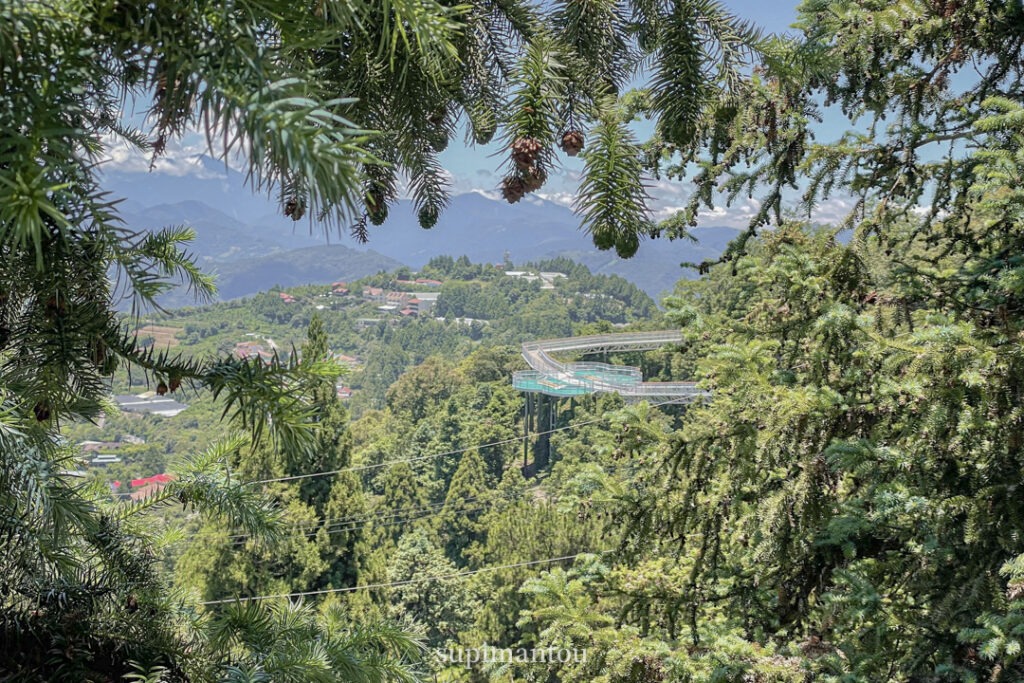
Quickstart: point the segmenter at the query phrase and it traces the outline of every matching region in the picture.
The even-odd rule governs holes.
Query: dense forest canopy
[[[1024,9],[1018,0],[806,0],[791,37],[764,36],[712,0],[277,2],[24,2],[0,1],[0,621],[0,677],[30,681],[415,681],[1014,681],[1024,679],[1024,542],[1022,538],[1024,271]],[[517,332],[561,334],[640,321],[655,313],[641,294],[559,264],[576,283],[544,292],[458,260],[433,262],[450,319],[520,316],[498,339],[481,328],[412,360],[388,323],[380,326],[365,378],[376,398],[353,419],[337,394],[342,336],[333,309],[303,321],[297,349],[249,359],[217,348],[195,355],[139,338],[137,317],[117,314],[118,298],[132,297],[138,313],[178,280],[202,297],[214,284],[187,253],[188,227],[136,234],[119,224],[116,201],[102,191],[97,169],[113,144],[128,143],[159,158],[169,141],[200,130],[211,150],[246,165],[254,190],[276,192],[286,215],[375,237],[405,179],[424,228],[434,225],[447,197],[437,157],[459,128],[478,144],[497,137],[507,150],[502,192],[512,203],[542,186],[560,154],[584,156],[577,209],[596,246],[630,257],[643,237],[685,238],[703,208],[744,200],[756,206],[749,228],[698,281],[683,281],[665,305],[685,340],[678,350],[627,359],[660,379],[696,379],[710,396],[687,407],[625,403],[614,392],[525,406],[510,384]],[[66,435],[111,413],[110,391],[131,372],[161,396],[201,392],[216,439],[177,453],[167,486],[127,503],[96,480],[74,477],[81,455]],[[583,661],[450,664],[430,651],[484,647],[586,649]],[[690,206],[660,224],[650,216],[645,179],[694,182]],[[423,320],[397,329],[426,340],[450,334],[445,322]],[[151,103],[141,130],[119,116],[127,100]],[[654,121],[654,137],[641,144],[633,131],[638,118]],[[280,325],[287,297],[259,302]]]

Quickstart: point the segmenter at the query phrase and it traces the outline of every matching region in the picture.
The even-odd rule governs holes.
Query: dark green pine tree
[[[390,604],[394,618],[412,623],[416,631],[424,633],[429,646],[443,647],[471,625],[477,606],[465,581],[458,579],[428,579],[457,573],[458,569],[432,540],[426,530],[417,530],[404,536],[390,560],[386,579],[391,582],[410,582],[391,589]]]
[[[264,488],[281,512],[287,531],[274,545],[247,538],[232,538],[207,526],[182,558],[181,566],[187,569],[185,580],[197,586],[209,600],[229,596],[295,592],[354,585],[358,578],[361,528],[357,521],[366,510],[361,481],[353,472],[341,471],[351,463],[351,444],[347,412],[336,394],[334,377],[322,376],[310,389],[310,419],[315,428],[311,448],[297,453],[276,449],[266,443],[237,457],[233,473],[245,481],[284,477],[286,481],[270,483]],[[302,352],[302,363],[309,368],[331,361],[322,319],[313,316]]]
[[[352,445],[348,424],[349,420],[348,413],[337,394],[335,380],[325,379],[312,392],[311,400],[317,429],[313,446],[303,460],[293,463],[288,474],[297,475],[321,472],[333,472],[350,466]],[[301,500],[310,505],[322,516],[329,499],[336,497],[331,491],[342,478],[332,475],[301,479],[299,489]],[[309,324],[306,343],[302,346],[302,355],[305,362],[329,361],[330,357],[326,331],[320,315],[314,315]]]
[[[312,402],[317,429],[313,448],[292,474],[297,475],[324,473],[299,480],[299,498],[314,509],[321,521],[318,537],[328,566],[314,584],[316,588],[353,586],[358,582],[360,568],[365,564],[366,544],[360,541],[364,538],[362,519],[368,508],[361,478],[353,471],[343,471],[351,466],[352,446],[348,412],[337,395],[335,381],[324,381],[312,392]],[[311,319],[302,353],[305,360],[313,362],[329,360],[330,356],[326,331],[321,317],[315,314]]]
[[[408,527],[402,520],[413,519],[431,510],[429,493],[416,472],[408,463],[399,462],[386,468],[384,473],[379,478],[382,488],[382,494],[378,508],[392,516],[382,518],[371,530],[375,548],[386,545],[392,546]]]
[[[444,543],[445,552],[452,561],[461,564],[465,562],[465,551],[482,538],[484,528],[480,521],[484,510],[491,498],[486,465],[476,448],[463,454],[449,487],[442,512],[438,520],[439,533]]]

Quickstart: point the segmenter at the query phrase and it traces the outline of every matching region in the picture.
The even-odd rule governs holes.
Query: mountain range
[[[220,176],[214,174],[214,166],[203,176],[108,172],[106,185],[113,196],[124,198],[120,208],[125,223],[131,228],[148,230],[171,225],[191,225],[198,234],[190,248],[205,269],[216,274],[221,300],[248,295],[271,287],[348,280],[406,265],[416,270],[436,255],[468,256],[473,262],[501,262],[507,255],[516,265],[562,255],[587,265],[596,274],[616,274],[630,280],[656,298],[673,287],[676,280],[696,274],[680,267],[681,262],[696,262],[718,255],[738,232],[730,227],[702,227],[692,230],[698,241],[645,240],[634,259],[619,259],[613,251],[599,251],[578,227],[579,220],[567,206],[531,196],[512,206],[487,193],[477,191],[455,196],[432,230],[419,228],[411,202],[403,200],[391,209],[387,223],[371,230],[369,243],[363,246],[347,234],[325,235],[320,227],[306,221],[294,222],[278,213],[276,205],[265,196],[254,196],[241,181],[240,175],[219,165]],[[190,303],[182,294],[174,293],[161,302],[170,307]]]

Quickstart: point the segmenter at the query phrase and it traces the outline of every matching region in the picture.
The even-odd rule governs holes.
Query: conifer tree
[[[465,551],[481,539],[483,528],[480,522],[482,515],[481,508],[485,507],[490,500],[490,489],[485,465],[477,449],[472,449],[462,455],[446,495],[443,510],[438,520],[440,536],[445,539],[445,552],[453,562],[459,563],[463,561]]]
[[[417,631],[426,633],[428,642],[438,649],[459,637],[459,633],[471,623],[475,606],[464,582],[457,579],[436,578],[457,573],[456,565],[445,558],[444,554],[423,530],[417,530],[404,536],[391,560],[388,575],[389,582],[407,582],[392,589],[393,614],[396,618],[409,620],[418,625]]]
[[[348,414],[336,391],[336,378],[325,379],[312,393],[311,402],[315,412],[316,436],[308,458],[304,459],[288,471],[289,475],[317,472],[331,472],[349,467],[351,463],[351,436],[348,429]],[[342,477],[345,473],[332,476],[312,477],[300,480],[300,498],[323,516],[328,497],[344,499],[345,495],[342,490],[334,491],[341,479],[346,479],[341,488],[345,489],[356,483],[353,477]],[[302,349],[302,355],[318,361],[327,360],[330,356],[324,324],[319,315],[313,315],[307,333],[307,340]]]

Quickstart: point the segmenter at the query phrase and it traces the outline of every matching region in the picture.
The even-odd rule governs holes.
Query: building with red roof
[[[130,486],[133,488],[143,487],[153,485],[160,485],[160,488],[174,480],[171,474],[160,473],[149,477],[134,479],[130,481]]]

